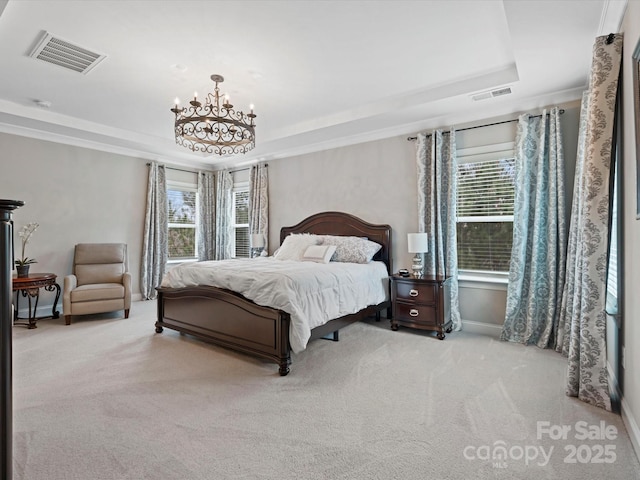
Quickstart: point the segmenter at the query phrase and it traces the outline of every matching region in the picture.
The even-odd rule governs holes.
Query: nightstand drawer
[[[435,292],[437,287],[433,285],[414,282],[406,282],[396,281],[396,298],[399,300],[405,300],[417,303],[424,303],[431,304],[435,302],[436,294]]]
[[[411,304],[400,302],[396,302],[395,305],[394,318],[398,320],[430,325],[435,325],[437,317],[436,314],[436,310],[434,306],[430,306],[417,304]]]

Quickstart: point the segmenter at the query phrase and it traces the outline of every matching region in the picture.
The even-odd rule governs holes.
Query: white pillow
[[[281,260],[290,260],[301,261],[307,248],[312,245],[317,245],[321,242],[321,238],[319,236],[310,234],[289,234],[284,240],[281,246],[274,254],[274,258]]]
[[[322,245],[336,245],[336,251],[331,260],[336,262],[357,263],[369,263],[373,257],[383,246],[367,239],[353,236],[340,236],[324,235]]]
[[[319,263],[329,263],[333,254],[335,253],[336,249],[336,245],[312,245],[307,247],[302,259],[304,261],[309,261]]]

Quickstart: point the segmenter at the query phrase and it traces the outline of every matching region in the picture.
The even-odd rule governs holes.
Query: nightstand
[[[436,331],[439,339],[444,340],[445,332],[449,333],[452,329],[452,323],[450,313],[450,289],[451,277],[443,277],[425,276],[420,278],[391,275],[392,315],[391,328],[396,331],[400,325],[418,329]]]

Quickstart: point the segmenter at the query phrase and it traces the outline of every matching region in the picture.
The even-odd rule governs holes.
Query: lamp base
[[[413,258],[412,262],[412,266],[413,276],[416,278],[421,278],[423,275],[423,263],[421,254],[417,253],[416,254]]]

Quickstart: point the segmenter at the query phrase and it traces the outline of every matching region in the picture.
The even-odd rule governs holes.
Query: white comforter
[[[162,287],[177,288],[200,285],[209,285],[234,291],[260,305],[282,310],[290,314],[290,344],[293,352],[300,352],[306,347],[312,329],[333,319],[356,312],[368,306],[378,304],[388,299],[388,275],[385,264],[381,262],[362,264],[331,262],[327,264],[279,260],[272,257],[260,257],[253,259],[239,259],[181,264],[168,271],[163,278]]]

